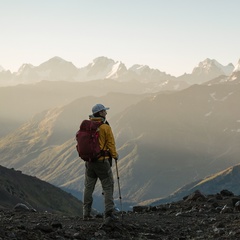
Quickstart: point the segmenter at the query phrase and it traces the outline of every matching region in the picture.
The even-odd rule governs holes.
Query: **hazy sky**
[[[37,66],[53,57],[58,56],[73,63],[77,68],[84,67],[98,56],[105,56],[114,60],[123,62],[128,68],[135,64],[143,64],[175,76],[181,75],[185,72],[190,73],[199,62],[207,58],[216,59],[219,63],[226,65],[231,62],[236,65],[240,57],[240,33],[239,29],[240,21],[240,0],[0,0],[0,22],[1,26],[0,39],[0,66],[16,72],[23,63],[30,63]]]

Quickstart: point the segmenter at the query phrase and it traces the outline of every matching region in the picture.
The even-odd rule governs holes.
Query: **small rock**
[[[220,213],[232,213],[233,212],[233,208],[226,205],[222,208],[222,209]]]
[[[122,234],[117,231],[115,231],[113,235],[114,238],[121,238],[122,236]]]
[[[165,229],[164,231],[163,228],[159,226],[154,227],[152,230],[154,233],[165,233]]]
[[[225,229],[223,228],[214,228],[214,232],[220,235],[223,235],[225,233]]]
[[[235,197],[233,198],[232,199],[232,206],[234,207],[239,200],[240,202],[240,198]]]
[[[51,225],[52,227],[58,229],[62,229],[62,224],[59,222],[53,222]]]
[[[146,212],[149,208],[148,206],[134,206],[133,208],[133,212],[138,212],[138,213],[142,212]]]
[[[222,195],[218,193],[218,195],[217,193],[215,198],[218,200],[223,200],[223,199]]]
[[[40,230],[40,231],[48,233],[53,232],[53,228],[52,227],[48,225],[44,225],[40,223],[36,225],[35,229]]]
[[[75,239],[82,239],[81,235],[78,231],[77,233],[74,233],[73,236]]]
[[[19,203],[15,205],[14,209],[17,211],[22,211],[23,212],[30,211],[29,207],[22,203]]]
[[[201,201],[206,200],[206,197],[198,190],[195,191],[195,192],[187,197],[185,201],[195,201],[200,200]]]
[[[214,208],[220,207],[218,206],[220,205],[216,202],[214,202],[210,205]]]
[[[223,190],[219,193],[223,196],[234,196],[234,194],[230,191],[225,189]]]
[[[224,228],[226,226],[224,224],[220,222],[221,223],[217,223],[216,226],[215,224],[216,228]]]
[[[100,230],[94,233],[95,237],[104,236],[106,236],[106,232],[104,230]]]
[[[239,201],[235,203],[235,209],[238,211],[240,211],[240,201]]]

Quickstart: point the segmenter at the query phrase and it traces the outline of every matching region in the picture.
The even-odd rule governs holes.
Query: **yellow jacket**
[[[118,154],[116,150],[115,140],[113,135],[111,127],[108,124],[104,123],[99,127],[99,140],[100,148],[109,152],[110,153],[112,158],[118,158]],[[102,121],[102,118],[90,118],[90,120],[95,121]],[[100,157],[99,160],[104,160],[104,157],[102,157]],[[105,158],[109,158],[109,156],[106,156]]]

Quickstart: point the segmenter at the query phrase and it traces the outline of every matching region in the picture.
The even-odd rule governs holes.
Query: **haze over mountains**
[[[206,59],[190,73],[177,78],[145,66],[134,66],[127,70],[122,63],[118,63],[106,58],[97,58],[85,68],[78,69],[70,63],[58,58],[53,58],[38,67],[25,66],[18,75],[10,73],[12,77],[21,82],[37,82],[33,84],[4,87],[0,87],[1,123],[4,127],[0,133],[0,164],[7,167],[13,167],[33,176],[49,182],[66,190],[80,197],[83,189],[84,163],[78,158],[75,147],[75,134],[81,121],[87,118],[92,106],[96,103],[102,103],[111,108],[107,116],[114,132],[120,157],[119,162],[119,172],[124,202],[129,205],[156,198],[164,198],[183,186],[190,183],[233,166],[239,163],[240,113],[238,105],[240,94],[240,74],[238,64],[234,67],[231,63],[224,67],[215,60]],[[96,194],[101,197],[101,190],[98,186]],[[39,82],[43,74],[47,81]],[[65,64],[67,70],[63,71]]]
[[[239,69],[239,62],[234,66],[231,62],[226,66],[224,66],[213,59],[208,59],[208,58],[201,62],[193,70],[191,74],[185,74],[179,77],[175,77],[165,73],[157,69],[151,69],[149,66],[136,64],[127,69],[123,62],[113,60],[105,57],[99,57],[93,60],[93,62],[82,68],[78,68],[71,63],[59,57],[54,57],[38,66],[34,66],[30,64],[24,64],[19,68],[18,72],[11,73],[9,70],[4,70],[1,66],[0,71],[0,86],[4,86],[30,83],[34,83],[45,80],[50,81],[64,81],[83,82],[102,79],[110,79],[122,82],[127,82],[131,80],[135,80],[146,83],[153,82],[164,85],[168,84],[169,81],[178,80],[178,85],[185,81],[191,84],[195,84],[204,82],[221,75],[225,75],[229,76],[233,71]],[[181,89],[181,86],[174,86],[178,89]]]
[[[150,204],[151,205],[156,205],[156,206],[162,203],[178,201],[184,197],[189,195],[189,193],[191,194],[197,190],[203,192],[205,193],[203,194],[215,194],[222,191],[224,189],[235,193],[240,194],[239,188],[240,178],[240,164],[230,167],[224,170],[212,175],[208,176],[207,177],[203,179],[199,179],[188,184],[187,184],[171,194],[168,197],[160,199],[156,199],[148,201],[143,202],[140,204],[146,205]]]

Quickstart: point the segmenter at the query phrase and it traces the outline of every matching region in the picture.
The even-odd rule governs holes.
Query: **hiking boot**
[[[106,213],[105,218],[105,219],[110,218],[111,220],[118,221],[119,220],[118,215],[117,217],[114,213],[113,215],[113,212],[109,212],[111,213]]]
[[[93,216],[91,215],[84,215],[83,217],[83,221],[88,221],[93,219]]]
[[[107,213],[109,214],[105,214],[104,222],[103,225],[108,226],[114,226],[115,223],[119,221],[119,219],[116,215],[112,213]]]

